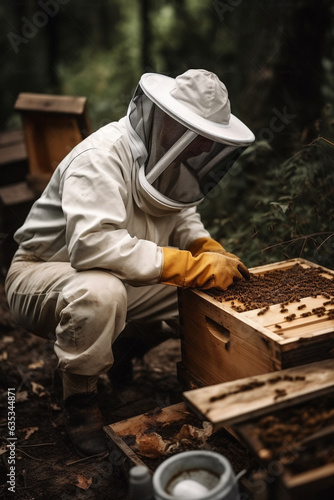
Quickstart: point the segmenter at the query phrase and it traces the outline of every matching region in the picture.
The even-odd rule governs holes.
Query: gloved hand
[[[221,244],[211,238],[207,238],[203,237],[204,238],[199,238],[192,242],[188,248],[188,249],[192,254],[193,256],[197,256],[204,252],[212,252],[219,253],[226,256],[240,260],[237,256],[231,253],[227,252]]]
[[[249,270],[241,263],[239,259],[213,252],[204,252],[195,257],[188,250],[179,250],[174,248],[162,247],[164,259],[160,283],[186,288],[200,288],[205,289],[216,288],[224,291],[235,279],[249,278]]]

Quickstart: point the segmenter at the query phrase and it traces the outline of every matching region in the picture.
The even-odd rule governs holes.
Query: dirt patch
[[[1,283],[0,288],[0,444],[0,498],[65,500],[74,498],[81,499],[117,500],[127,498],[127,478],[122,474],[120,464],[123,459],[113,452],[102,459],[91,458],[79,461],[65,432],[62,405],[60,377],[56,369],[57,362],[52,343],[37,337],[17,327],[10,314]],[[176,372],[176,364],[180,357],[180,342],[175,339],[170,339],[152,349],[133,363],[134,376],[133,381],[122,387],[112,386],[106,375],[99,378],[99,400],[106,424],[113,423],[143,413],[159,406],[164,407],[181,401],[183,389],[178,382]],[[12,410],[15,417],[8,427],[8,412]],[[11,478],[14,478],[15,490],[14,495],[9,490]],[[11,394],[15,395],[15,403],[12,407]],[[16,469],[9,469],[12,464]]]
[[[58,500],[77,499],[119,500],[127,498],[128,489],[124,458],[118,450],[114,449],[104,458],[79,460],[65,431],[62,407],[62,388],[52,343],[37,337],[17,327],[9,312],[2,285],[0,285],[0,435],[0,498],[29,500],[38,499]],[[141,357],[133,361],[133,380],[124,385],[111,384],[107,376],[99,377],[99,402],[107,425],[116,422],[181,402],[184,388],[180,384],[177,377],[177,363],[181,358],[180,340],[169,338],[145,353],[141,350]],[[222,431],[215,438],[209,437],[210,449],[225,450],[237,472],[248,466],[250,458],[241,444]],[[8,416],[11,409],[16,418],[9,425]],[[10,479],[14,479],[15,493],[10,493]],[[14,469],[10,470],[12,457]],[[159,462],[147,465],[158,466]]]

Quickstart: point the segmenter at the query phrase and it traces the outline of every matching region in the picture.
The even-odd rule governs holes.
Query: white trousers
[[[26,260],[26,257],[15,256],[6,278],[5,288],[8,301],[13,317],[22,328],[39,336],[55,341],[54,348],[59,361],[59,370],[82,375],[98,375],[107,371],[113,364],[112,345],[128,321],[148,321],[175,320],[178,316],[177,295],[175,287],[162,285],[134,287],[123,283],[110,272],[103,270],[76,271],[67,262],[47,262]]]

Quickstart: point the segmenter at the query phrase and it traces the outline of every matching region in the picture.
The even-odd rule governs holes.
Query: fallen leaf
[[[31,382],[32,389],[33,393],[37,394],[40,398],[41,397],[45,395],[46,395],[45,389],[42,385],[35,382]]]
[[[203,428],[201,429],[189,424],[184,424],[177,435],[175,437],[178,439],[194,439],[199,442],[201,441],[204,442],[212,435],[213,430],[213,426],[207,422],[203,422]]]
[[[42,368],[44,365],[44,360],[41,359],[29,364],[28,367],[30,369],[34,370],[40,368]]]
[[[8,344],[13,342],[14,341],[14,337],[12,336],[5,336],[7,335],[3,336],[1,340],[4,344]]]
[[[1,455],[7,452],[8,450],[8,448],[6,444],[4,442],[0,447],[0,455]]]
[[[27,400],[28,400],[28,391],[22,391],[16,394],[16,402],[23,402]]]
[[[154,432],[147,434],[143,433],[136,436],[136,441],[137,449],[139,454],[146,457],[153,458],[159,457],[164,455],[167,448],[171,442],[162,438],[158,433]]]
[[[77,477],[77,481],[76,486],[80,488],[81,489],[85,490],[89,489],[92,483],[92,478],[87,479],[85,476],[78,474]]]
[[[26,440],[35,432],[39,430],[39,427],[28,427],[20,430],[23,432],[25,432],[25,434],[24,439]]]
[[[51,409],[56,411],[60,411],[63,409],[56,403],[52,403],[51,405]]]

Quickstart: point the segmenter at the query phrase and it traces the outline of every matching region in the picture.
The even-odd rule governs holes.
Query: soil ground
[[[113,463],[114,457],[110,456],[99,459],[94,458],[79,460],[65,432],[62,408],[61,384],[52,343],[31,334],[17,327],[9,313],[2,285],[0,289],[0,431],[1,440],[0,445],[0,498],[35,499],[67,499],[71,498],[116,500],[126,498],[127,485],[123,478],[119,477]],[[134,376],[132,381],[121,387],[111,384],[107,376],[99,377],[99,395],[100,405],[107,424],[140,414],[158,407],[163,407],[181,401],[182,388],[178,382],[176,374],[176,363],[180,357],[180,349],[179,340],[170,339],[155,347],[134,363]],[[15,495],[10,494],[7,474],[10,472],[10,451],[6,445],[9,434],[7,414],[8,410],[8,389],[15,393],[15,478]]]
[[[0,498],[26,500],[41,499],[56,500],[78,499],[119,500],[128,498],[128,487],[127,476],[122,465],[123,457],[116,451],[102,458],[79,459],[65,431],[62,407],[62,391],[60,377],[57,371],[57,360],[53,350],[53,343],[35,336],[17,327],[10,314],[1,282],[0,287],[0,482]],[[116,383],[112,384],[106,375],[99,377],[99,402],[107,425],[153,410],[182,402],[182,392],[185,388],[180,385],[177,376],[177,362],[181,359],[180,342],[177,338],[168,338],[160,344],[152,347],[133,361],[133,379],[122,385]],[[15,449],[11,450],[8,446],[10,434],[8,416],[11,409],[8,397],[9,393],[15,393]],[[15,494],[9,491],[11,457],[15,467]],[[243,466],[243,448],[234,442],[234,447],[241,462],[238,466],[239,471]]]
[[[124,458],[118,450],[112,450],[102,458],[79,459],[65,431],[64,416],[62,409],[61,384],[52,343],[37,337],[17,327],[9,312],[2,284],[0,282],[0,499],[35,500],[39,499],[76,500],[123,500],[128,499],[127,473],[124,469]],[[177,379],[177,363],[181,360],[180,341],[176,338],[169,337],[160,344],[143,350],[132,362],[133,378],[125,384],[111,383],[106,375],[99,377],[99,402],[107,425],[119,421],[181,402],[184,389]],[[286,495],[277,497],[259,490],[261,479],[261,469],[257,470],[257,464],[248,449],[229,435],[223,437],[223,446],[220,451],[229,459],[236,474],[244,469],[255,471],[254,495],[242,492],[238,500],[292,500]],[[9,441],[10,435],[9,421],[10,401],[7,396],[15,392],[15,441]],[[321,500],[333,499],[333,490],[321,496]],[[15,493],[10,492],[10,479],[14,479]],[[15,467],[14,476],[10,476],[12,462]],[[8,442],[16,444],[10,449]]]

